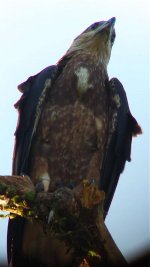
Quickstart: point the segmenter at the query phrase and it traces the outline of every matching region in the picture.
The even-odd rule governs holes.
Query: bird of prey
[[[124,168],[126,161],[130,161],[131,147],[132,137],[141,133],[141,129],[137,122],[130,112],[126,95],[123,86],[117,78],[108,79],[107,67],[110,57],[112,48],[115,38],[115,30],[114,30],[115,18],[114,17],[107,21],[96,22],[90,26],[75,39],[66,53],[58,62],[56,65],[48,67],[18,86],[19,90],[23,93],[21,99],[17,102],[16,107],[19,111],[19,118],[16,133],[16,142],[14,152],[13,174],[17,175],[24,174],[28,174],[39,192],[41,190],[52,192],[61,187],[67,187],[73,190],[85,179],[92,183],[96,184],[99,188],[105,192],[104,210],[106,215],[109,209],[117,184],[120,175]],[[24,266],[43,266],[50,267],[71,266],[71,255],[66,253],[66,249],[62,243],[45,234],[38,225],[29,223],[23,218],[18,217],[10,220],[8,228],[8,257],[13,267]]]

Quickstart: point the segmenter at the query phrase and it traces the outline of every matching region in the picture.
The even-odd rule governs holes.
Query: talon
[[[40,182],[38,182],[35,187],[36,193],[38,193],[44,191],[44,185],[42,181]]]
[[[51,223],[52,219],[53,221],[54,216],[54,212],[55,211],[51,210],[48,217],[48,224]]]
[[[50,183],[50,175],[49,177],[48,173],[43,174],[40,178],[39,181],[36,185],[36,187],[35,185],[36,191],[37,193],[42,191],[47,192],[48,192]]]

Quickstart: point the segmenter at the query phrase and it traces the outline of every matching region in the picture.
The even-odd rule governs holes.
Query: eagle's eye
[[[97,26],[101,23],[99,22],[95,22],[95,23],[89,26],[84,32],[88,32],[97,28]]]
[[[99,22],[97,22],[95,23],[90,26],[90,30],[92,30],[96,29],[99,24]]]

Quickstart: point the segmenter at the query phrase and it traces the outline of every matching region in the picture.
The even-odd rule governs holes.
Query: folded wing
[[[120,174],[123,172],[125,165],[126,161],[131,161],[131,149],[132,137],[142,133],[142,131],[136,120],[132,115],[129,108],[128,102],[125,91],[120,81],[116,78],[112,78],[109,83],[110,97],[110,102],[111,104],[109,110],[109,136],[107,144],[107,147],[104,159],[101,173],[100,188],[105,191],[106,197],[104,206],[105,216],[107,215],[114,193],[117,185]]]

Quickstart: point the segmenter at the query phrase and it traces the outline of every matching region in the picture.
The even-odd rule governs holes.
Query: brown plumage
[[[109,95],[107,90],[105,90],[105,82],[108,78],[106,73],[102,64],[97,64],[90,55],[80,54],[81,55],[76,55],[69,60],[62,72],[55,82],[46,100],[32,147],[31,154],[31,161],[30,176],[35,182],[35,184],[41,179],[49,176],[50,181],[49,190],[52,191],[56,189],[60,186],[67,186],[73,188],[79,184],[84,179],[94,180],[99,185],[100,172],[102,164],[104,152],[106,148],[106,142],[108,134],[108,121]],[[82,91],[82,79],[86,80],[86,88]]]
[[[20,111],[20,119],[16,133],[16,146],[14,156],[14,162],[13,171],[16,175],[22,172],[28,173],[38,190],[53,191],[60,187],[64,186],[74,189],[85,179],[95,184],[105,191],[106,195],[105,212],[107,213],[117,184],[120,173],[123,171],[126,160],[130,160],[130,154],[132,135],[142,132],[136,121],[131,115],[124,90],[120,82],[115,78],[109,81],[107,70],[107,65],[109,61],[111,50],[115,37],[115,33],[114,29],[115,17],[106,22],[99,22],[92,25],[76,38],[64,57],[58,62],[57,66],[53,66],[48,68],[39,74],[30,78],[19,87],[24,91],[23,97],[17,105]],[[19,219],[10,223],[9,244],[8,250],[11,258],[10,246],[13,241],[14,245],[13,257],[14,267],[19,266],[23,266],[20,259],[24,258],[24,266],[32,266],[37,262],[43,266],[71,266],[72,254],[66,253],[66,248],[63,243],[48,236],[40,229],[39,225],[23,222]],[[16,237],[16,233],[14,229],[18,225],[22,225],[22,237]],[[18,249],[18,239],[20,241]],[[54,254],[57,250],[57,256]]]

